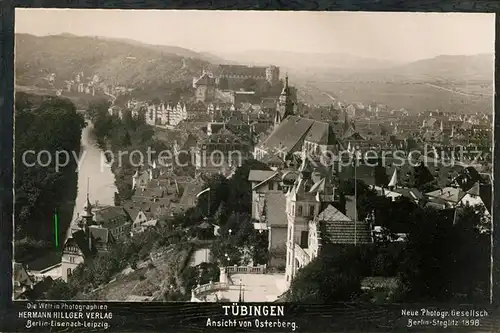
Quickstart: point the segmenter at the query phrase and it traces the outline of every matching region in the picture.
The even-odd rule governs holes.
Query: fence
[[[225,269],[225,273],[230,274],[262,274],[266,273],[266,265],[261,265],[257,266],[226,266]]]
[[[210,282],[210,283],[198,286],[192,290],[191,301],[194,302],[201,302],[200,298],[199,297],[202,293],[213,292],[220,290],[228,290],[230,286],[229,285],[228,283],[220,282]]]

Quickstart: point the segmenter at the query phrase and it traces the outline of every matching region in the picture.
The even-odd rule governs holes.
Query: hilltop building
[[[257,67],[240,65],[220,65],[215,68],[213,72],[203,71],[199,77],[193,79],[193,87],[195,90],[195,97],[197,101],[208,102],[214,101],[219,94],[221,98],[229,90],[238,90],[246,82],[251,82],[258,86],[262,86],[262,84],[267,84],[274,86],[279,83],[279,67],[271,65],[266,67],[264,66]],[[235,94],[226,97],[235,101]],[[236,94],[237,98],[247,98],[250,96],[244,96]]]
[[[279,82],[279,67],[271,65],[266,67],[262,66],[227,65],[219,65],[215,72],[216,81],[217,85],[224,87],[227,86],[231,86],[237,83],[240,83],[248,79],[252,79],[258,82],[267,82],[273,85]]]

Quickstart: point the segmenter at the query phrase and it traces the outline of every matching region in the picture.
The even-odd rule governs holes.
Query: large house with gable
[[[300,173],[292,188],[286,194],[286,213],[288,220],[286,270],[286,285],[289,287],[298,270],[306,265],[317,256],[321,254],[322,248],[330,244],[364,244],[372,242],[371,226],[366,221],[357,221],[357,217],[351,218],[346,215],[346,206],[342,207],[336,194],[336,189],[332,180],[332,174],[328,173],[315,183],[312,178],[312,169],[307,160],[304,159],[300,168]]]

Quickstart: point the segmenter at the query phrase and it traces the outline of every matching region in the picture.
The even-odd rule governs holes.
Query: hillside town
[[[15,297],[19,299],[37,299],[58,279],[68,282],[78,267],[109,251],[116,244],[141,235],[195,208],[215,190],[212,179],[221,176],[228,181],[250,161],[257,161],[261,167],[250,169],[246,180],[251,200],[251,221],[254,232],[266,238],[262,250],[267,252],[266,260],[259,262],[231,258],[231,266],[225,261],[232,253],[223,253],[221,258],[211,253],[197,263],[213,263],[219,270],[219,279],[202,283],[201,279],[187,293],[191,301],[267,302],[284,299],[296,276],[314,260],[339,245],[363,245],[385,241],[405,243],[410,229],[401,222],[389,238],[385,225],[375,218],[375,209],[365,214],[360,213],[358,182],[378,196],[395,202],[402,198],[419,207],[458,211],[470,206],[482,208],[482,233],[490,231],[492,196],[491,113],[474,111],[464,114],[434,110],[396,110],[375,101],[344,101],[333,98],[330,105],[310,105],[297,100],[297,90],[277,66],[261,67],[221,65],[214,71],[204,71],[192,79],[192,95],[190,99],[149,101],[130,98],[120,105],[113,100],[107,111],[112,118],[123,119],[128,111],[134,119],[141,119],[156,131],[178,132],[180,139],[170,143],[176,156],[168,161],[157,159],[136,169],[131,178],[133,195],[125,200],[118,200],[114,206],[104,206],[92,201],[92,193],[88,193],[85,207],[68,229],[61,256],[44,262],[14,263]],[[230,238],[233,230],[220,225],[217,214],[222,204],[208,209],[208,214],[193,226],[179,228],[188,241],[196,239],[210,243]],[[109,88],[97,74],[85,79],[84,73],[78,73],[73,80],[65,82],[67,91],[85,94],[123,95],[126,99],[130,91],[123,87]],[[168,259],[168,248],[158,249],[131,271]],[[186,153],[192,173],[180,174],[177,162]],[[355,193],[348,193],[342,188],[345,181],[354,182]],[[373,276],[363,279],[362,288],[367,288],[380,277]],[[134,295],[132,290],[130,296],[142,300],[155,300],[154,295]],[[394,281],[395,277],[384,277],[383,281]]]

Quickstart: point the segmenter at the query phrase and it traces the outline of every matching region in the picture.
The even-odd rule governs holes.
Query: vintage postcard
[[[493,14],[326,12],[77,10],[17,9],[15,15],[15,129],[14,300],[158,302],[288,302],[325,305],[340,302],[381,305],[426,303],[489,304],[492,296],[492,168],[495,18]],[[426,320],[440,319],[450,327],[457,318],[480,319],[486,310],[433,309],[401,309],[410,326],[425,325]],[[227,315],[280,316],[281,307],[250,306],[225,309]]]

